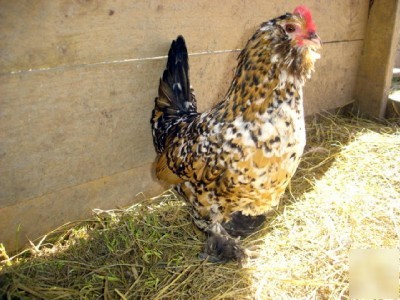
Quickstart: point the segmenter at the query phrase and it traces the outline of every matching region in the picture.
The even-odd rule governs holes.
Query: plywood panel
[[[156,156],[152,146],[149,120],[159,79],[165,64],[165,57],[171,40],[179,33],[185,36],[189,47],[192,83],[196,91],[200,112],[222,99],[230,83],[236,63],[237,52],[232,49],[241,48],[260,23],[294,8],[299,2],[294,0],[272,1],[259,0],[209,1],[187,1],[63,0],[56,1],[0,0],[0,241],[13,245],[16,228],[21,224],[20,236],[33,238],[65,222],[87,216],[94,207],[110,208],[137,200],[134,196],[141,192],[151,195],[160,189],[159,183],[152,177],[151,164]],[[304,1],[312,10],[324,44],[321,60],[317,62],[316,71],[305,90],[305,107],[308,114],[340,106],[353,98],[353,91],[368,11],[368,0],[337,1]]]
[[[4,99],[0,104],[2,115],[0,122],[0,171],[2,179],[0,183],[0,208],[23,200],[37,197],[44,194],[133,168],[153,161],[155,157],[152,145],[149,119],[157,91],[158,79],[166,62],[162,59],[155,61],[147,61],[66,69],[6,76],[0,85]],[[305,97],[306,114],[310,114],[325,109],[330,109],[344,104],[351,100],[359,56],[361,52],[361,42],[327,44],[322,51],[322,59],[317,62],[316,71],[311,80],[306,86]],[[197,94],[200,112],[222,99],[229,85],[236,62],[236,53],[226,54],[195,56],[190,58],[192,82]]]
[[[321,59],[316,62],[316,71],[312,76],[311,80],[306,84],[304,93],[305,101],[304,105],[306,114],[309,115],[323,111],[333,109],[344,105],[354,100],[354,93],[359,62],[362,51],[363,41],[352,41],[354,42],[331,43],[324,46],[321,52]]]
[[[150,172],[150,164],[113,175],[104,177],[84,184],[52,193],[14,205],[3,208],[0,208],[0,242],[5,244],[6,248],[10,250],[27,243],[28,239],[33,240],[53,229],[68,222],[88,218],[94,208],[109,209],[120,207],[126,207],[149,196],[162,190],[162,188],[159,184],[152,182]],[[138,191],[145,191],[149,192],[138,194]]]
[[[91,67],[24,74],[3,78],[1,88],[4,99],[0,104],[2,115],[0,122],[0,140],[3,156],[0,160],[1,184],[1,202],[3,206],[25,199],[33,198],[52,191],[75,185],[126,170],[142,164],[151,162],[154,157],[153,152],[149,151],[151,144],[150,134],[149,124],[149,119],[153,95],[148,92],[156,90],[157,75],[150,71],[156,66],[161,67],[161,62],[147,64],[147,73],[143,71],[143,63],[119,65],[115,68],[109,67]],[[143,76],[135,76],[135,72],[143,72]]]
[[[0,102],[0,208],[23,200],[37,197],[44,194],[106,176],[152,162],[156,156],[153,148],[149,121],[157,92],[159,78],[165,65],[165,59],[158,60],[71,68],[60,70],[33,72],[3,77],[0,83],[3,98]],[[195,56],[190,59],[193,76],[193,83],[197,90],[197,94],[203,108],[217,102],[226,90],[231,76],[224,76],[233,70],[237,54]]]
[[[158,61],[120,64],[112,66],[99,66],[88,68],[72,68],[64,72],[56,71],[50,76],[48,71],[15,76],[6,84],[2,86],[2,91],[8,91],[0,110],[3,114],[0,130],[3,151],[6,140],[11,153],[5,152],[0,160],[1,189],[2,195],[0,213],[0,239],[12,250],[17,244],[26,242],[26,238],[32,239],[66,222],[87,217],[93,208],[109,208],[128,205],[142,198],[135,198],[136,193],[145,192],[145,196],[150,196],[161,190],[161,185],[152,175],[152,162],[154,155],[151,143],[148,119],[156,90],[158,76],[166,61]],[[305,97],[305,107],[308,114],[342,105],[352,99],[357,64],[362,48],[362,42],[326,44],[311,81],[306,84]],[[237,54],[226,54],[191,57],[192,82],[195,87],[201,110],[208,108],[222,98],[229,85]],[[128,78],[138,70],[144,76],[133,76],[142,88],[139,92],[133,79]],[[23,94],[17,85],[25,88],[30,96],[18,97]],[[20,228],[19,239],[15,239],[17,228]],[[62,86],[71,86],[63,92]],[[53,97],[41,97],[50,93]]]
[[[106,61],[129,59],[139,59],[165,55],[171,39],[182,33],[191,46],[191,52],[197,52],[234,49],[240,48],[259,24],[293,9],[299,4],[297,0],[274,1],[257,0],[253,1],[177,1],[173,0],[161,1],[90,0],[32,1],[28,0],[0,0],[0,72],[5,73],[13,71],[52,67],[63,65],[96,63]],[[312,10],[319,29],[318,31],[324,42],[363,39],[368,9],[368,0],[354,0],[350,1],[305,1]]]
[[[306,83],[304,93],[305,101],[304,103],[306,115],[311,115],[324,110],[328,110],[339,107],[348,103],[354,99],[354,90],[359,63],[363,45],[363,41],[350,41],[348,42],[329,43],[324,45],[321,51],[321,59],[317,61],[315,67],[316,71],[312,75],[311,79]],[[230,80],[233,76],[233,72],[236,65],[236,55],[231,54],[222,64],[214,65],[212,59],[208,59],[209,63],[201,70],[196,64],[192,77],[192,83],[196,90],[200,112],[208,108],[217,102],[214,96],[216,94],[218,101],[222,99],[229,86]],[[208,85],[203,84],[202,77],[197,77],[201,74],[196,74],[197,70],[203,74],[205,78],[218,78],[215,84],[210,80]],[[217,93],[210,93],[215,90],[210,86],[217,88]],[[217,69],[220,67],[224,69]]]

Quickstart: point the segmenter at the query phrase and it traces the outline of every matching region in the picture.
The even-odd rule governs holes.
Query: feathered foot
[[[249,216],[245,215],[241,212],[235,212],[231,214],[231,219],[227,222],[222,223],[223,227],[230,236],[237,237],[246,237],[255,232],[262,227],[266,220],[266,215],[264,214],[256,216]]]
[[[245,251],[239,244],[239,238],[236,239],[231,237],[222,226],[220,223],[213,223],[207,230],[208,236],[203,252],[198,256],[202,259],[208,258],[209,261],[216,263],[224,263],[229,261],[234,260],[240,261],[246,257]]]

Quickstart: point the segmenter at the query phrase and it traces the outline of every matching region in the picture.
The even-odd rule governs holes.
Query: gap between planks
[[[13,75],[24,73],[42,72],[46,71],[59,70],[74,68],[82,67],[95,66],[113,64],[117,64],[133,62],[149,61],[166,59],[169,56],[166,55],[162,56],[158,56],[143,58],[131,58],[119,60],[106,61],[91,63],[85,63],[68,65],[64,65],[53,67],[47,67],[34,69],[20,70],[12,71],[10,72],[0,73],[0,76]],[[207,51],[192,53],[189,54],[189,56],[197,56],[206,55],[219,54],[232,53],[236,53],[241,51],[241,49],[234,49],[232,50],[227,50]]]
[[[63,192],[70,189],[78,188],[82,186],[88,185],[100,180],[105,180],[115,176],[122,175],[120,174],[131,172],[132,170],[142,168],[148,165],[150,170],[151,170],[151,165],[154,163],[150,162],[148,163],[142,164],[126,170],[118,171],[108,175],[95,178],[82,182],[79,183],[66,186],[56,189],[50,190],[46,192],[36,195],[33,197],[21,199],[14,203],[3,206],[0,207],[0,211],[4,209],[24,203],[24,204],[28,202],[33,201],[39,198],[43,198],[48,196],[52,194]],[[140,195],[140,194],[144,194],[142,190],[135,195],[133,196],[136,197]],[[153,180],[154,184],[157,184],[157,180]]]
[[[167,54],[162,56],[158,56],[143,58],[131,58],[119,60],[104,61],[100,62],[90,63],[84,63],[68,65],[64,65],[53,67],[48,67],[32,69],[23,70],[19,70],[8,72],[0,73],[0,76],[15,75],[26,73],[44,72],[47,71],[59,70],[75,68],[114,64],[118,64],[134,62],[149,61],[167,59]],[[233,49],[231,50],[226,50],[206,51],[191,53],[190,52],[189,56],[195,56],[208,55],[219,54],[234,53],[238,53],[243,49]],[[353,40],[338,40],[323,42],[323,44],[345,43],[362,41],[365,39],[355,39]]]

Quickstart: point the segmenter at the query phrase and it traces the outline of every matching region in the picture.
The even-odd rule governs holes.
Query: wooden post
[[[400,26],[400,0],[375,0],[370,9],[364,44],[363,54],[361,59],[355,92],[355,97],[361,113],[374,117],[384,117],[391,80],[395,54],[399,36]]]

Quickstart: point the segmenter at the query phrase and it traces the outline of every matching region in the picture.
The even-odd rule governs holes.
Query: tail
[[[190,86],[189,75],[188,54],[184,38],[179,36],[172,43],[168,55],[168,59],[166,68],[160,81],[159,87],[158,96],[155,100],[155,107],[152,113],[152,119],[151,119],[153,139],[154,145],[158,153],[162,153],[165,147],[167,137],[177,128],[176,124],[192,119],[197,113],[197,104],[192,90]]]

